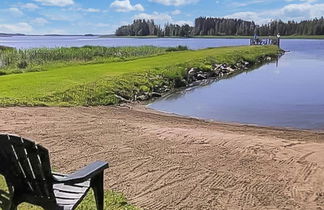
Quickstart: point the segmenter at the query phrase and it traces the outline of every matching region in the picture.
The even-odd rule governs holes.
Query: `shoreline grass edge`
[[[249,62],[250,65],[255,64],[268,56],[275,57],[279,55],[281,51],[277,46],[242,46],[238,47],[224,47],[190,51],[172,52],[146,58],[141,58],[129,61],[99,64],[75,65],[54,69],[49,69],[46,71],[0,76],[0,92],[3,93],[0,97],[0,106],[82,106],[115,105],[124,101],[136,101],[138,96],[148,93],[153,94],[164,88],[163,92],[167,92],[176,88],[184,87],[186,84],[184,81],[190,68],[198,68],[204,71],[210,71],[212,64],[226,64],[230,66],[243,61]]]

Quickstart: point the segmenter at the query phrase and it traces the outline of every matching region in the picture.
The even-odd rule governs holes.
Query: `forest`
[[[159,25],[155,24],[154,20],[148,20],[140,19],[134,20],[132,24],[119,27],[114,34],[117,36],[156,36],[163,37],[176,36],[180,37],[201,36],[251,36],[255,34],[262,36],[270,36],[277,35],[278,33],[284,36],[299,35],[324,35],[324,17],[316,18],[312,20],[306,20],[298,22],[296,21],[292,21],[284,22],[278,19],[267,24],[259,25],[252,21],[247,21],[239,19],[204,17],[200,17],[195,19],[194,27],[187,24],[181,25],[167,23],[163,28]]]

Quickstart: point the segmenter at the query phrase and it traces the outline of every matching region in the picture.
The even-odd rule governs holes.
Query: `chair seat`
[[[76,184],[69,185],[67,184],[54,184],[53,186],[54,192],[54,196],[55,194],[57,204],[65,210],[72,209],[82,200],[90,188],[90,180],[84,182]],[[62,174],[56,174],[52,176],[59,178],[63,178],[65,176]]]

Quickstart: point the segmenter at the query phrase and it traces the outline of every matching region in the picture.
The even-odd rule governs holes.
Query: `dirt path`
[[[109,161],[111,167],[106,173],[106,188],[124,193],[132,203],[145,209],[300,209],[324,209],[324,133],[225,124],[208,122],[162,114],[136,107],[54,108],[0,108],[0,132],[14,133],[34,139],[49,149],[54,168],[59,171],[70,172],[98,159]]]

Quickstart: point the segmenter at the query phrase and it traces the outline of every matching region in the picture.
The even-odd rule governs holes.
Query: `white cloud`
[[[181,20],[179,21],[172,21],[173,24],[176,24],[181,26],[182,25],[188,24],[188,25],[192,26],[195,24],[191,21]]]
[[[102,11],[99,9],[93,8],[89,8],[75,7],[72,7],[68,8],[62,10],[64,11],[78,11],[92,13],[98,13]]]
[[[62,29],[53,29],[49,31],[48,31],[45,33],[42,34],[68,34],[68,32],[66,30]]]
[[[32,26],[27,23],[23,22],[19,22],[21,23],[11,24],[0,24],[0,31],[4,32],[5,33],[29,33],[33,31],[33,30]]]
[[[173,20],[173,19],[169,14],[165,13],[154,12],[151,14],[145,13],[141,13],[137,15],[134,16],[133,19],[145,19],[150,20],[152,19],[159,24],[171,23],[175,24],[182,25],[186,24],[193,25],[193,23],[192,21],[178,20]]]
[[[302,2],[311,3],[317,2],[317,0],[297,0],[298,1]],[[284,0],[287,2],[291,2],[296,1],[296,0]]]
[[[87,8],[82,11],[84,11],[92,13],[97,13],[101,11],[100,9],[91,8]]]
[[[33,24],[40,25],[44,25],[48,23],[48,22],[45,18],[39,17],[37,18],[36,18],[31,21]]]
[[[151,0],[149,1],[154,2],[169,6],[179,6],[189,4],[195,3],[199,1],[200,0]]]
[[[177,15],[181,14],[181,11],[179,10],[175,10],[170,13],[173,15]]]
[[[70,10],[68,9],[59,9],[61,10],[53,9],[48,9],[41,12],[40,11],[40,15],[41,15],[47,19],[53,21],[62,21],[71,23],[79,21],[83,21],[81,20],[86,16],[83,16],[83,14],[79,12]]]
[[[35,0],[33,1],[39,2],[44,5],[47,6],[55,6],[64,7],[69,5],[73,5],[74,4],[74,0]]]
[[[39,8],[39,6],[33,3],[25,3],[27,4],[22,4],[20,7],[24,9],[34,10]]]
[[[145,13],[141,13],[137,15],[136,15],[132,18],[137,19],[146,19],[148,20],[153,19],[154,21],[161,22],[170,22],[172,21],[172,17],[169,15],[165,13],[154,12],[151,14]]]
[[[114,9],[118,12],[122,12],[137,11],[144,11],[144,7],[140,4],[138,4],[132,5],[130,1],[131,0],[115,0],[115,1],[111,3],[110,7]]]
[[[284,7],[278,11],[274,11],[273,13],[275,16],[280,17],[281,15],[284,16],[295,19],[295,18],[303,19],[301,18],[307,19],[324,16],[323,15],[324,13],[324,4],[315,4],[306,3],[302,4],[291,4]]]
[[[279,9],[262,11],[260,12],[240,12],[225,16],[227,18],[238,18],[246,20],[252,20],[256,22],[258,24],[262,24],[270,22],[272,20],[276,19],[280,19],[284,21],[290,20],[294,20],[298,21],[308,19],[310,19],[323,16],[324,12],[324,4],[323,4],[322,4],[300,3],[302,4],[289,4]]]
[[[11,8],[9,8],[8,11],[12,14],[16,16],[22,16],[23,14],[23,13],[20,9],[13,7]]]
[[[230,15],[225,16],[225,18],[235,18],[244,20],[249,21],[254,21],[258,24],[262,24],[267,23],[271,21],[271,18],[263,15],[261,13],[253,12],[237,12],[239,13],[234,13]]]
[[[246,6],[258,4],[263,3],[266,1],[264,0],[249,0],[251,1],[241,2],[233,2],[229,5],[232,7],[246,7]]]
[[[105,27],[103,28],[107,27],[110,27],[111,25],[112,24],[101,23],[97,23],[92,26],[99,27]]]

